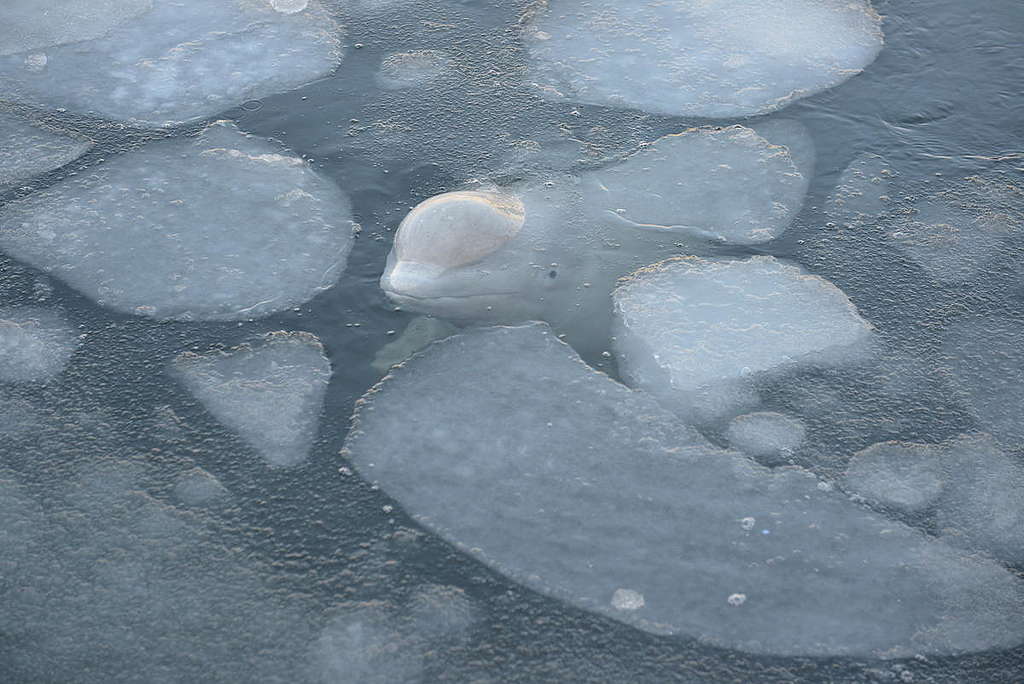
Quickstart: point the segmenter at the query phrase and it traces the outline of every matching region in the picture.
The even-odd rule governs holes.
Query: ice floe
[[[0,56],[0,78],[5,84],[5,99],[126,121],[142,126],[159,127],[209,117],[244,102],[298,87],[330,73],[341,62],[341,29],[318,0],[109,0],[97,2],[20,2],[14,3],[14,22],[0,21],[0,43],[6,56]],[[9,32],[12,41],[1,40]]]
[[[0,382],[45,382],[56,376],[64,369],[80,342],[78,335],[63,317],[55,311],[32,307],[2,307],[0,311]]]
[[[154,142],[99,165],[82,174],[0,208],[0,250],[61,279],[96,302],[119,311],[164,319],[201,320],[239,320],[255,318],[298,305],[334,284],[344,267],[354,237],[348,199],[333,183],[319,176],[301,159],[268,142],[242,134],[230,124],[218,123],[207,128],[201,135]]]
[[[993,561],[970,556],[905,525],[869,511],[797,468],[768,470],[739,455],[714,448],[642,393],[632,391],[589,368],[544,325],[535,324],[516,328],[477,329],[443,340],[397,369],[361,401],[343,453],[367,479],[378,484],[416,520],[487,565],[536,590],[649,631],[695,638],[721,646],[766,654],[900,657],[912,654],[947,654],[1011,646],[1024,640],[1022,582]]]
[[[390,89],[421,87],[434,84],[452,73],[451,59],[444,52],[436,50],[420,50],[388,54],[382,61],[377,76],[378,82],[384,87]]]
[[[668,3],[649,0],[553,0],[530,9],[523,32],[531,59],[530,79],[546,95],[584,103],[639,109],[653,113],[702,117],[737,117],[769,112],[845,81],[872,62],[882,47],[881,19],[867,0],[734,0],[730,2],[695,0]]]
[[[772,257],[754,257],[744,260],[710,260],[693,257],[671,259],[641,270],[621,283],[615,292],[614,346],[621,371],[631,386],[651,392],[673,410],[688,418],[709,419],[755,404],[751,383],[762,374],[777,374],[797,366],[822,366],[839,365],[861,359],[871,348],[872,328],[842,291],[828,281]]]
[[[0,149],[3,153],[0,157],[0,189],[15,182],[53,170],[70,162],[84,154],[93,144],[88,140],[56,132],[30,123],[21,117],[0,110]]]
[[[226,350],[202,354],[186,353],[179,356],[173,364],[174,372],[183,384],[215,418],[234,431],[273,466],[293,466],[305,460],[316,435],[324,396],[331,374],[330,364],[319,341],[308,333],[269,333],[257,342]]]

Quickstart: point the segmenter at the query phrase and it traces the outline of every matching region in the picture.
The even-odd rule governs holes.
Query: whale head
[[[552,287],[558,275],[539,241],[530,234],[526,207],[519,197],[505,193],[481,191],[456,191],[435,196],[415,206],[400,224],[380,284],[389,298],[404,309],[464,322],[508,323],[543,317],[544,291]]]

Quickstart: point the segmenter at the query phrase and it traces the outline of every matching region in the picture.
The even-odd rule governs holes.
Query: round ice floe
[[[917,511],[933,505],[941,493],[944,482],[945,465],[941,451],[934,446],[894,442],[876,444],[859,452],[851,459],[845,478],[846,488],[851,492],[880,503],[910,512]]]
[[[632,386],[650,391],[679,414],[709,418],[751,403],[750,384],[757,376],[803,365],[839,365],[859,359],[870,345],[872,330],[843,292],[824,279],[768,256],[739,260],[672,259],[638,271],[615,290],[615,347],[621,370]]]
[[[423,86],[434,82],[449,72],[451,67],[451,60],[444,52],[433,50],[420,50],[418,51],[393,53],[384,58],[380,66],[377,77],[379,82],[386,88],[393,89]]]
[[[64,319],[55,312],[43,309],[14,307],[16,308],[0,308],[0,381],[11,382],[44,382],[51,379],[63,370],[79,343],[77,335]]]
[[[101,164],[87,175],[78,176],[0,208],[0,249],[63,280],[97,302],[120,311],[164,319],[201,320],[242,320],[256,318],[300,304],[333,284],[345,265],[354,234],[348,200],[334,184],[318,176],[306,163],[275,145],[242,134],[229,124],[214,124],[198,137],[159,141]]]
[[[89,141],[60,134],[30,124],[20,117],[0,111],[0,149],[3,153],[0,157],[0,188],[11,183],[41,174],[64,165],[85,153],[93,145]]]
[[[994,561],[969,555],[850,501],[844,494],[819,488],[817,479],[796,468],[770,470],[734,453],[715,449],[644,393],[635,392],[590,369],[544,325],[478,329],[440,341],[395,370],[360,401],[343,453],[369,481],[377,483],[421,524],[493,568],[538,591],[652,632],[694,638],[720,646],[767,654],[901,657],[917,653],[954,653],[1010,646],[1024,641],[1024,585]]]
[[[408,613],[411,620],[411,627],[417,635],[428,638],[439,637],[451,637],[464,633],[473,625],[477,618],[477,610],[465,592],[457,587],[441,585],[427,585],[418,589],[409,599]]]
[[[175,360],[173,369],[184,386],[222,423],[235,431],[273,466],[292,466],[304,461],[316,435],[323,399],[331,373],[331,367],[317,338],[307,333],[276,332],[265,336],[256,342],[225,351],[205,354],[185,353]]]
[[[706,117],[736,117],[768,112],[845,81],[872,62],[882,46],[881,19],[866,0],[734,0],[727,2],[684,0],[669,3],[650,0],[552,0],[530,16],[524,31],[531,60],[531,78],[545,94],[586,103],[633,108],[657,113]]]
[[[809,181],[798,169],[788,148],[773,144],[750,128],[733,126],[723,129],[696,128],[660,138],[619,163],[586,174],[582,184],[585,211],[602,213],[609,219],[619,220],[637,229],[674,232],[739,244],[759,243],[771,240],[785,230],[801,206]]]
[[[802,422],[782,414],[771,412],[756,412],[736,417],[729,423],[726,432],[730,445],[753,457],[774,462],[781,462],[794,453],[803,442],[806,435],[806,428]]]
[[[0,22],[0,45],[11,45],[0,59],[0,80],[4,81],[5,99],[53,108],[62,108],[150,126],[165,126],[214,115],[241,103],[297,87],[328,74],[340,63],[340,28],[318,0],[177,0],[173,2],[142,0],[112,0],[63,2],[19,0],[14,4],[21,23]],[[43,66],[27,61],[39,48],[45,49]],[[8,29],[16,36],[11,44],[1,39]],[[30,29],[23,35],[21,25]]]

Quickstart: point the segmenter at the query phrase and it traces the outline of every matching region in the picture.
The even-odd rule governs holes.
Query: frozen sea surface
[[[0,3],[0,81],[4,82],[0,203],[0,292],[7,328],[9,375],[0,379],[0,677],[13,684],[152,682],[445,682],[701,684],[705,682],[1003,684],[1020,680],[1024,656],[1015,586],[1020,586],[1023,253],[1020,230],[1024,5],[1015,0],[876,0],[865,2],[670,3],[503,0],[9,0]],[[769,371],[742,359],[723,414],[700,413],[699,437],[656,399],[620,386],[631,370],[610,339],[615,279],[676,254],[707,264],[774,260],[836,290],[870,328],[870,356],[785,359],[772,344],[703,334],[698,355],[764,352]],[[591,370],[553,339],[561,362],[508,344],[454,354],[482,332],[455,329],[499,312],[498,302],[457,302],[467,319],[425,318],[378,287],[402,220],[422,202],[454,191],[517,196],[532,214],[510,241],[434,243],[435,254],[490,254],[451,270],[457,293],[496,283],[536,287],[505,301],[543,305],[518,319],[548,317]],[[787,324],[786,347],[838,345],[801,306],[759,307],[759,295],[723,276],[719,294],[751,339]],[[340,455],[357,402],[363,427],[379,412],[374,444],[393,440],[402,469],[379,484]],[[563,27],[601,11],[571,45],[552,30],[548,50],[534,34],[539,21]],[[194,360],[206,382],[194,395],[175,368],[177,358]],[[476,548],[506,553],[507,565],[463,546],[468,524],[484,531]],[[655,86],[701,55],[708,61],[673,88]],[[320,342],[266,346],[283,331],[306,331]],[[671,636],[641,622],[661,610],[679,624]],[[688,598],[671,579],[688,562],[688,586],[711,587]],[[23,382],[27,356],[46,363],[47,377]],[[656,458],[672,440],[677,448],[678,472]],[[706,51],[662,50],[674,37]],[[682,11],[699,11],[704,24],[676,22]],[[22,236],[4,220],[12,215],[33,228]],[[473,236],[442,224],[435,237]],[[692,598],[702,612],[668,613]],[[614,202],[583,203],[583,189]],[[218,118],[238,128],[202,131]],[[590,40],[609,49],[581,55]],[[818,530],[784,522],[816,519]],[[594,568],[565,559],[598,558]]]

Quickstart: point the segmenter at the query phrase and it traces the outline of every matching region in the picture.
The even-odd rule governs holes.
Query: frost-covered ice
[[[479,617],[477,608],[462,589],[448,585],[426,585],[416,590],[410,598],[407,609],[412,628],[416,634],[426,637],[434,637],[451,638],[467,632],[477,621]]]
[[[747,414],[736,417],[727,425],[726,436],[730,445],[748,455],[770,464],[783,462],[799,448],[806,436],[806,427],[802,422],[794,418],[778,413],[765,411]]]
[[[614,293],[615,309],[614,345],[622,373],[631,386],[649,391],[678,413],[687,417],[712,418],[755,403],[750,383],[761,374],[775,374],[800,365],[839,365],[859,359],[871,346],[872,328],[842,291],[826,280],[771,257],[755,257],[745,260],[708,260],[692,257],[671,259],[641,270],[620,284]]]
[[[254,343],[227,350],[202,354],[186,353],[176,358],[173,368],[182,383],[214,417],[237,433],[273,466],[292,466],[304,461],[317,432],[324,395],[331,375],[330,364],[319,341],[308,333],[269,333]]]
[[[420,87],[435,84],[445,77],[452,74],[452,66],[450,57],[440,50],[417,50],[419,51],[391,53],[382,60],[377,76],[378,81],[384,88],[393,89]]]
[[[945,478],[945,467],[940,451],[933,446],[898,442],[878,443],[855,454],[849,464],[845,479],[847,489],[870,500],[908,512],[918,511],[933,505],[941,493]]]
[[[632,228],[655,231],[671,231],[734,244],[751,244],[771,240],[787,228],[802,203],[809,181],[798,169],[788,148],[773,144],[751,129],[740,125],[722,129],[697,128],[660,138],[618,163],[587,174],[582,182],[583,208],[588,212],[597,211]]]
[[[847,489],[872,501],[910,512],[932,509],[939,535],[952,545],[985,552],[1014,564],[1024,560],[1024,463],[1002,451],[990,437],[982,434],[962,436],[940,444],[923,444],[892,442],[877,444],[855,455],[850,464],[845,481]]]
[[[694,637],[716,645],[759,653],[896,657],[914,654],[946,654],[1012,646],[1024,640],[1022,582],[993,561],[967,555],[902,524],[866,510],[799,469],[769,470],[733,453],[715,449],[644,394],[629,390],[588,367],[544,325],[535,324],[517,328],[478,329],[441,341],[396,370],[361,401],[344,452],[366,478],[377,483],[418,521],[486,564],[532,588],[652,632]]]
[[[749,128],[734,126],[725,129],[695,128],[660,138],[627,157],[577,177],[554,176],[527,180],[508,187],[487,187],[443,193],[418,204],[402,221],[380,285],[404,309],[471,323],[511,323],[534,319],[549,321],[579,348],[606,349],[611,306],[609,295],[617,279],[640,267],[680,252],[712,252],[725,243],[749,244],[772,240],[785,230],[803,202],[808,180],[798,169],[813,167],[813,160],[796,163],[789,147],[773,144]],[[777,127],[773,129],[801,155],[808,155],[814,146],[799,127]]]
[[[0,81],[4,82],[5,99],[121,120],[144,126],[167,126],[214,115],[241,103],[298,87],[330,73],[341,61],[341,30],[318,0],[174,0],[102,0],[98,3],[17,0],[11,9],[7,0],[0,11],[0,42],[6,55],[0,58]],[[14,22],[4,15],[13,8]]]
[[[312,647],[311,670],[314,681],[329,684],[365,683],[370,684],[411,684],[422,681],[423,659],[422,652],[412,647],[404,637],[394,618],[383,604],[376,602],[368,603],[339,615],[326,626]]]
[[[871,63],[882,47],[881,18],[866,0],[733,0],[729,2],[690,0],[669,3],[650,0],[552,0],[531,13],[524,31],[531,60],[530,80],[546,95],[585,103],[638,109],[661,114],[707,117],[737,117],[769,112],[845,81]]]
[[[2,307],[0,311],[0,382],[45,382],[56,376],[64,369],[80,342],[77,334],[64,318],[55,311],[31,307]]]
[[[90,141],[62,134],[31,124],[23,118],[0,110],[0,189],[5,186],[57,168],[83,155],[93,145]]]
[[[101,164],[78,176],[0,208],[0,250],[61,279],[96,302],[120,311],[164,319],[203,320],[239,320],[256,318],[300,304],[333,284],[344,267],[354,237],[348,199],[334,184],[316,174],[304,161],[283,151],[279,146],[242,134],[230,124],[218,123],[207,128],[201,135],[155,142]]]

